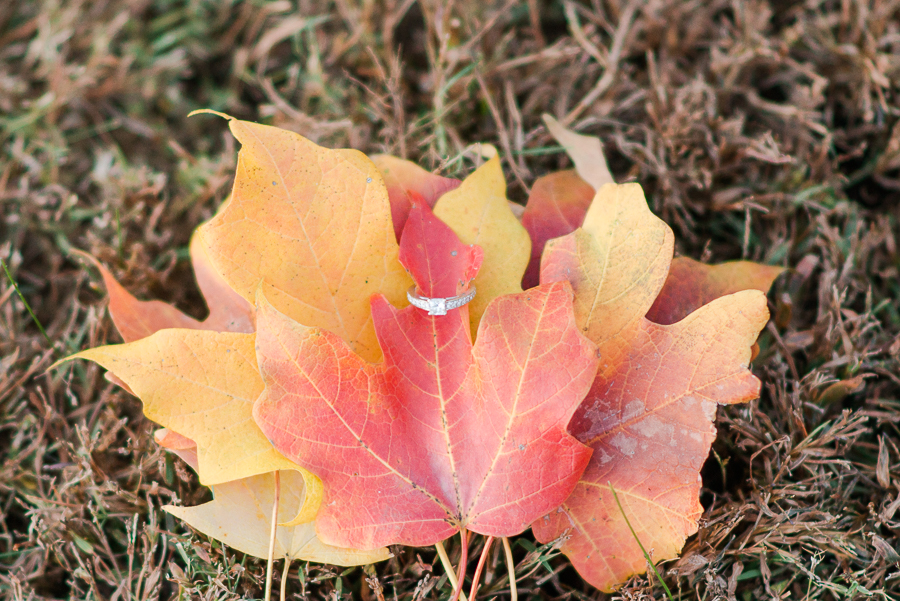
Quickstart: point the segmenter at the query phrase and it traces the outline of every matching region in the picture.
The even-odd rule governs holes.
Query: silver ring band
[[[411,286],[407,293],[407,298],[411,304],[421,309],[428,311],[428,315],[446,315],[448,310],[455,309],[460,307],[470,302],[475,296],[477,289],[473,286],[463,294],[456,296],[445,298],[431,298],[418,295],[416,291],[416,286]]]

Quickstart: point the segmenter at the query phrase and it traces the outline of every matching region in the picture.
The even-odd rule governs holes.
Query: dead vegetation
[[[679,560],[660,569],[677,599],[900,599],[900,153],[900,2],[893,0],[730,1],[724,0],[457,1],[454,5],[423,0],[226,2],[175,0],[7,0],[0,12],[0,255],[11,277],[0,275],[0,585],[4,598],[219,599],[260,596],[264,566],[192,534],[159,508],[176,497],[191,505],[208,495],[176,460],[154,448],[137,401],[107,382],[93,364],[44,373],[51,362],[79,349],[117,341],[95,275],[69,251],[83,248],[101,258],[138,297],[163,299],[198,317],[204,313],[185,258],[189,234],[227,194],[236,150],[222,123],[186,114],[205,107],[295,130],[323,144],[398,154],[451,174],[467,172],[461,150],[482,140],[501,148],[513,198],[522,202],[536,176],[567,164],[539,121],[543,111],[603,140],[613,174],[642,183],[655,209],[676,231],[678,252],[713,263],[741,257],[792,268],[769,295],[774,318],[763,335],[754,368],[765,384],[761,400],[720,410],[720,436],[704,472],[704,521]],[[288,574],[290,595],[310,598],[437,599],[449,589],[431,549],[414,549],[366,570],[300,564]],[[582,583],[561,555],[519,537],[520,594],[532,598],[604,598]],[[663,599],[660,586],[646,577],[631,580],[611,599]],[[493,556],[481,596],[505,598],[509,589],[501,559]]]

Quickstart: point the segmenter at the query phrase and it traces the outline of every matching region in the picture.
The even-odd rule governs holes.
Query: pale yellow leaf
[[[576,170],[581,178],[597,190],[606,184],[614,182],[606,161],[600,140],[595,137],[578,134],[568,129],[548,114],[544,114],[543,119],[552,136],[563,146],[575,165]]]
[[[197,530],[242,552],[263,559],[268,557],[269,538],[275,487],[274,473],[268,473],[213,486],[214,501],[195,507],[165,506],[164,510],[183,520]],[[381,548],[369,551],[346,549],[325,544],[316,536],[314,520],[291,526],[284,523],[298,513],[302,507],[314,505],[306,501],[303,475],[293,470],[279,471],[281,482],[278,515],[279,524],[276,530],[275,557],[348,566],[367,564],[387,559],[390,555],[387,549]]]

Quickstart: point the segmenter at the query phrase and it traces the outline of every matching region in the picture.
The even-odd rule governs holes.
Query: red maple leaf
[[[398,310],[379,295],[372,298],[373,319],[385,361],[372,365],[351,352],[343,340],[328,332],[299,325],[260,300],[258,311],[258,360],[267,388],[255,405],[254,417],[278,451],[323,479],[326,496],[316,522],[319,536],[330,544],[367,549],[389,544],[430,545],[464,528],[487,535],[508,536],[522,532],[535,519],[560,505],[573,489],[591,453],[565,431],[568,422],[593,381],[598,363],[595,347],[576,328],[571,302],[572,294],[569,282],[559,282],[498,298],[487,308],[473,347],[466,306],[442,316],[430,316],[414,305]],[[401,242],[400,259],[425,297],[450,297],[464,290],[481,264],[480,248],[465,245],[422,204],[412,208]]]
[[[423,202],[432,208],[443,194],[459,187],[460,181],[453,178],[446,178],[429,172],[411,161],[388,155],[382,154],[370,157],[382,174],[387,190],[395,233],[397,240],[401,239],[403,229],[411,209],[416,202]]]
[[[522,225],[528,232],[532,241],[530,261],[524,275],[522,284],[525,289],[537,286],[539,282],[541,257],[546,244],[549,240],[569,234],[580,226],[595,194],[595,189],[582,179],[574,169],[551,173],[539,178],[535,181],[522,216]]]

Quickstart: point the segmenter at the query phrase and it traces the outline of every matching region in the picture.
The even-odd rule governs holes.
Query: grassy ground
[[[679,560],[660,567],[677,599],[900,599],[900,155],[900,4],[895,0],[732,1],[728,0],[591,0],[580,3],[459,0],[449,9],[421,1],[5,0],[0,7],[0,255],[20,290],[0,273],[0,580],[4,598],[259,598],[265,566],[192,534],[159,509],[174,498],[193,505],[209,496],[182,465],[153,446],[138,401],[107,382],[93,364],[45,374],[51,362],[81,348],[117,341],[95,273],[69,252],[80,248],[100,257],[138,297],[163,299],[198,317],[204,312],[185,257],[190,233],[228,193],[236,148],[222,121],[185,115],[206,107],[297,131],[322,144],[403,155],[453,175],[470,168],[455,157],[472,141],[492,142],[502,150],[512,198],[523,202],[535,177],[568,164],[540,124],[546,111],[603,140],[615,176],[642,183],[654,209],[676,232],[678,252],[713,263],[742,257],[793,268],[770,293],[774,320],[764,332],[754,369],[764,383],[761,400],[719,411],[720,436],[704,472],[704,521]],[[364,570],[300,564],[289,573],[288,593],[316,598],[437,599],[449,590],[432,549],[404,549],[391,561]],[[524,536],[516,549],[523,597],[663,599],[662,588],[644,576],[607,598],[585,585],[561,556],[532,547]],[[502,561],[489,566],[483,598],[509,598]]]

